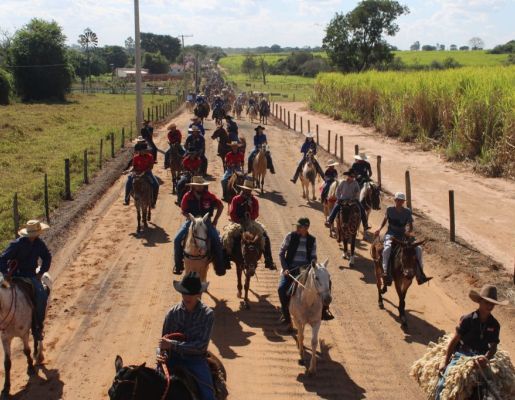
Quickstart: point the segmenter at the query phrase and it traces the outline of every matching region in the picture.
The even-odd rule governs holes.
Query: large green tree
[[[119,46],[105,46],[102,48],[98,49],[98,53],[104,60],[108,67],[117,68],[125,67],[129,59],[128,55],[123,47]]]
[[[403,14],[409,13],[409,9],[396,1],[384,0],[363,0],[353,10],[346,14],[337,13],[326,28],[326,35],[323,41],[323,46],[333,64],[343,71],[350,72],[361,71],[371,68],[375,65],[387,63],[393,60],[393,55],[390,47],[383,36],[394,36],[400,28],[396,23],[396,19]]]
[[[152,53],[146,52],[144,56],[143,63],[143,67],[149,70],[150,73],[155,74],[164,74],[169,72],[170,68],[167,58],[163,56],[160,52]]]
[[[10,63],[13,67],[15,82],[18,93],[24,101],[35,100],[54,99],[63,100],[71,85],[74,70],[68,60],[65,43],[65,37],[59,25],[55,21],[49,22],[39,19],[32,19],[28,24],[16,32],[9,48],[9,57]]]
[[[181,50],[181,45],[180,40],[176,38],[169,35],[161,35],[150,33],[141,33],[141,47],[147,52],[151,53],[155,53],[159,52],[171,62],[175,61]]]

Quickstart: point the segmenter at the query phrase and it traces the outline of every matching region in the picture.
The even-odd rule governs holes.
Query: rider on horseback
[[[201,400],[216,400],[214,388],[212,373],[207,361],[207,351],[213,329],[214,319],[214,311],[201,301],[200,295],[207,290],[208,283],[202,283],[198,274],[193,272],[183,278],[181,282],[174,281],[173,285],[176,291],[182,294],[182,301],[170,309],[165,318],[162,331],[162,337],[159,342],[161,353],[158,357],[158,362],[165,362],[170,371],[177,367],[181,367],[193,375],[197,382]],[[178,339],[168,339],[167,335],[173,335]]]
[[[355,179],[355,172],[351,169],[342,174],[348,177],[339,183],[336,193],[337,201],[326,223],[325,222],[326,227],[331,227],[341,208],[340,202],[350,200],[355,201],[358,206],[360,211],[361,221],[365,230],[369,229],[366,212],[359,201],[360,189],[358,184]]]
[[[448,374],[463,356],[480,356],[478,360],[480,367],[485,367],[491,359],[495,356],[499,342],[500,326],[499,322],[495,319],[491,313],[496,305],[509,305],[508,301],[498,301],[497,294],[497,288],[492,285],[484,285],[479,292],[472,290],[468,293],[473,302],[479,303],[479,308],[475,311],[469,314],[462,316],[458,325],[454,336],[448,344],[445,360],[440,365],[440,377],[436,389],[436,395],[435,400],[439,400],[442,392],[445,386],[445,381]]]
[[[168,128],[168,132],[167,136],[170,147],[165,153],[165,157],[164,168],[169,168],[170,164],[171,147],[176,144],[181,144],[182,138],[182,134],[174,122]],[[179,146],[179,154],[181,157],[184,156],[185,152],[184,148],[181,146]]]
[[[194,127],[197,127],[202,136],[206,135],[205,134],[205,129],[200,118],[197,116],[193,116],[191,119],[192,122],[190,124],[188,128],[189,133]]]
[[[321,200],[323,204],[327,198],[329,190],[332,184],[338,177],[338,172],[335,167],[339,165],[340,164],[331,159],[326,166],[327,168],[325,172],[324,173],[324,183],[321,195]]]
[[[216,94],[215,97],[213,104],[213,109],[223,109],[224,104],[224,100],[222,99],[220,95]]]
[[[193,148],[188,150],[186,155],[182,161],[183,172],[177,184],[176,190],[178,195],[177,200],[177,204],[181,204],[183,193],[184,195],[184,188],[193,176],[197,175],[202,163],[198,153]]]
[[[181,209],[184,216],[190,214],[196,217],[202,217],[207,213],[212,217],[216,208],[216,214],[212,220],[207,220],[208,234],[210,242],[213,259],[214,268],[217,275],[225,275],[222,248],[219,234],[216,228],[216,226],[223,209],[223,204],[213,193],[209,192],[207,188],[210,182],[205,182],[203,178],[199,176],[195,176],[189,184],[191,188],[184,196],[181,203]],[[180,275],[184,268],[183,255],[184,257],[183,243],[191,224],[191,220],[187,219],[180,228],[174,240],[174,259],[175,265],[173,270],[174,274]]]
[[[289,304],[292,285],[294,281],[291,276],[296,277],[301,273],[300,268],[308,265],[317,260],[316,249],[316,238],[308,233],[310,222],[308,218],[300,218],[297,222],[295,231],[288,233],[281,246],[279,254],[282,268],[278,290],[281,306],[282,314],[281,323],[291,324],[291,319],[289,309]],[[330,312],[328,306],[324,306],[322,313],[322,320],[330,320],[334,318]]]
[[[293,178],[290,180],[295,184],[301,172],[303,167],[306,160],[306,155],[310,149],[314,155],[316,155],[317,149],[317,144],[313,141],[314,134],[310,132],[305,133],[306,139],[302,146],[300,151],[303,155],[298,165]],[[320,176],[324,176],[324,173],[319,164],[317,160],[314,157],[313,162],[317,172]]]
[[[256,133],[254,137],[254,148],[250,154],[248,158],[248,173],[251,174],[252,172],[253,162],[255,157],[259,151],[260,146],[267,145],[267,139],[266,134],[262,133],[265,129],[263,126],[259,125],[254,129]],[[267,149],[266,155],[268,168],[272,174],[275,174],[275,171],[270,153]]]
[[[410,237],[413,230],[413,221],[412,212],[409,208],[405,208],[404,205],[406,198],[405,194],[401,192],[397,192],[394,196],[395,206],[387,208],[384,219],[379,229],[375,232],[375,236],[378,237],[383,227],[388,223],[388,228],[384,238],[384,247],[382,255],[383,271],[383,278],[388,287],[392,282],[392,278],[388,268],[390,260],[390,256],[392,251],[392,243],[394,238],[400,241],[406,240],[406,237]],[[427,277],[423,271],[422,252],[422,248],[418,245],[415,249],[418,262],[418,267],[416,273],[417,282],[420,285],[432,279],[432,277]]]
[[[356,175],[356,179],[360,186],[363,187],[364,182],[369,180],[372,176],[372,169],[370,163],[366,160],[369,160],[365,153],[360,153],[359,155],[355,155],[354,158],[356,161],[352,164],[351,169],[355,171]]]
[[[149,147],[150,145],[152,155],[154,160],[154,163],[157,163],[157,147],[154,142],[153,139],[153,128],[150,124],[150,120],[144,120],[144,126],[142,127],[140,135],[145,139],[148,145]]]
[[[16,278],[21,278],[30,282],[33,288],[35,304],[35,312],[33,316],[33,326],[32,333],[36,341],[43,341],[43,329],[48,297],[48,293],[41,281],[43,274],[49,270],[51,265],[51,254],[46,245],[39,237],[41,233],[49,228],[49,226],[36,220],[30,220],[23,229],[18,232],[19,238],[11,242],[7,248],[0,256],[0,271],[4,276],[9,275]],[[42,263],[38,271],[38,262],[40,258]]]
[[[231,221],[240,225],[243,223],[252,221],[260,226],[264,240],[264,246],[263,253],[265,261],[265,268],[272,270],[276,270],[272,255],[270,239],[263,225],[257,221],[256,221],[259,216],[259,203],[256,197],[252,195],[252,190],[254,190],[254,181],[250,178],[245,180],[244,184],[239,186],[242,190],[242,192],[233,198],[229,207],[229,212]],[[226,257],[226,269],[228,263],[230,268],[229,257]],[[250,221],[246,221],[247,217]]]
[[[237,141],[235,142],[240,142],[237,123],[233,120],[232,116],[228,115],[225,115],[226,125],[227,123],[227,131],[229,136],[229,140],[232,142]]]
[[[138,140],[134,148],[135,152],[132,162],[132,172],[139,174],[144,173],[148,178],[153,189],[152,202],[152,208],[155,208],[159,191],[159,183],[156,178],[152,173],[152,171],[154,164],[154,157],[149,153],[147,145],[144,140],[138,139]],[[125,196],[124,205],[129,205],[130,201],[130,195],[132,191],[134,178],[131,172],[129,173],[125,189]]]
[[[202,163],[202,174],[205,174],[207,169],[207,159],[205,155],[205,140],[203,135],[201,135],[200,127],[193,125],[189,131],[190,133],[186,139],[185,143],[185,147],[192,150],[196,151],[199,155],[201,159]]]
[[[225,156],[225,161],[226,169],[222,178],[221,183],[223,191],[223,198],[227,200],[227,188],[228,182],[233,173],[241,172],[244,161],[244,156],[239,150],[240,144],[236,141],[228,143],[231,147],[231,151]]]

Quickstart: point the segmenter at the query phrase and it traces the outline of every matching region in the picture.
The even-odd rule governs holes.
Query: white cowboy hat
[[[38,220],[29,220],[22,230],[21,228],[18,232],[19,235],[23,237],[35,237],[39,236],[42,232],[47,230],[49,229],[49,225],[42,223]]]
[[[308,132],[304,133],[304,136],[308,138],[312,138],[316,135],[315,134],[311,132]]]
[[[209,184],[209,182],[205,181],[203,177],[201,176],[193,176],[191,182],[189,183],[187,183],[187,185],[194,186],[208,186]]]
[[[255,186],[253,178],[245,178],[244,183],[243,185],[236,185],[242,189],[253,190],[255,189]]]
[[[198,126],[194,125],[190,128],[189,127],[189,131],[192,132],[200,132],[200,128]]]
[[[469,296],[474,302],[479,303],[482,299],[490,303],[498,305],[508,305],[509,301],[507,300],[503,301],[499,301],[497,297],[497,287],[488,284],[483,286],[479,292],[470,289]]]
[[[365,154],[367,153],[360,153],[359,155],[355,155],[354,158],[354,159],[358,160],[362,160],[367,161],[368,159],[367,155]]]
[[[240,147],[242,146],[239,142],[235,141],[233,141],[229,143],[229,146],[233,147],[234,146]]]
[[[402,192],[396,192],[394,195],[394,199],[397,200],[404,200],[405,202],[406,198],[406,195]]]
[[[330,159],[326,165],[326,167],[336,166],[340,165],[339,163],[332,159]]]

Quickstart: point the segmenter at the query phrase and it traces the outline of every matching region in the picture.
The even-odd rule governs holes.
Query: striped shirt
[[[285,238],[281,246],[279,254],[281,262],[283,269],[291,268],[306,265],[307,256],[306,258],[307,246],[307,237],[300,237],[298,246],[292,262],[290,266],[287,266],[285,256],[290,243],[292,233],[290,232]],[[314,241],[310,259],[316,259],[316,241]]]
[[[162,332],[162,336],[173,333],[181,333],[185,335],[187,341],[183,341],[172,340],[172,351],[184,356],[203,357],[206,353],[212,332],[214,321],[214,311],[199,300],[193,312],[188,312],[183,302],[172,307],[165,318]]]
[[[359,184],[355,181],[347,182],[347,180],[343,180],[338,186],[336,192],[336,198],[339,200],[359,200],[360,190]]]

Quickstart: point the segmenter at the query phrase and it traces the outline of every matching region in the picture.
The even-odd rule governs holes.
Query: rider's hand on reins
[[[162,337],[159,341],[159,347],[161,350],[170,351],[172,348],[172,340]]]
[[[155,357],[157,358],[156,359],[157,363],[160,363],[165,364],[167,361],[167,357],[163,355],[159,355]]]

